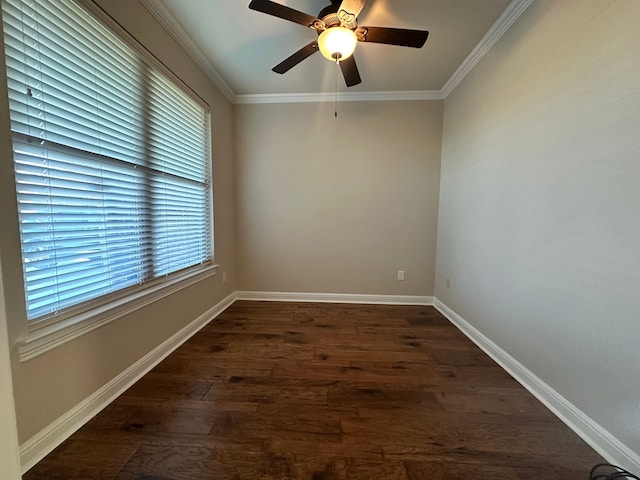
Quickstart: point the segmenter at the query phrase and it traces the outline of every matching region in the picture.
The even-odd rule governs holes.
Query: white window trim
[[[39,328],[35,324],[29,333],[16,341],[17,351],[20,362],[26,362],[65,343],[123,317],[181,290],[197,283],[216,274],[218,265],[207,265],[197,269],[193,269],[182,275],[177,275],[158,284],[90,310]]]

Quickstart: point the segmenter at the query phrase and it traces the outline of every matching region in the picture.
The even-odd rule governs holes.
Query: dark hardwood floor
[[[262,302],[238,301],[209,324],[25,475],[25,479],[207,480],[282,479],[332,480],[362,479],[373,480],[486,480],[541,480],[588,479],[590,466],[603,460],[580,439],[432,307]]]

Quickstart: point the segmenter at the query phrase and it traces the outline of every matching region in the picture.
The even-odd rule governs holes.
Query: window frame
[[[19,361],[26,361],[69,341],[147,306],[161,299],[213,276],[217,273],[217,265],[215,261],[215,239],[212,146],[212,137],[211,106],[173,72],[157,57],[103,9],[91,0],[72,0],[81,8],[170,80],[176,86],[188,95],[205,110],[207,117],[207,140],[208,198],[209,218],[208,247],[211,254],[209,260],[199,265],[195,265],[181,272],[175,272],[163,277],[153,279],[141,285],[135,285],[65,309],[56,314],[30,320],[26,320],[26,295],[23,303],[27,328],[27,333],[16,342]],[[24,289],[24,273],[20,277]],[[7,136],[13,141],[12,133]],[[20,265],[24,264],[21,257]],[[16,184],[15,176],[12,181]]]

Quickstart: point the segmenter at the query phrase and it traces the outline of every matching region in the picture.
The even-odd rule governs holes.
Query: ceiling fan
[[[378,43],[401,46],[420,48],[425,44],[429,31],[382,27],[358,26],[357,19],[367,0],[331,0],[331,4],[320,11],[317,18],[270,0],[251,0],[248,8],[293,22],[315,30],[319,36],[317,41],[313,41],[300,49],[272,69],[276,73],[283,74],[319,50],[328,59],[339,63],[343,75],[348,88],[362,82],[353,54],[358,42]]]

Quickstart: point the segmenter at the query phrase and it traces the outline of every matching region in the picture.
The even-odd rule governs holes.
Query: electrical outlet
[[[445,280],[445,284],[446,288],[450,288],[451,282],[449,278],[446,278]]]
[[[223,272],[222,275],[222,279],[223,283],[226,283],[227,281],[227,272]]]
[[[398,271],[397,276],[398,281],[404,281],[405,279],[405,271]]]

